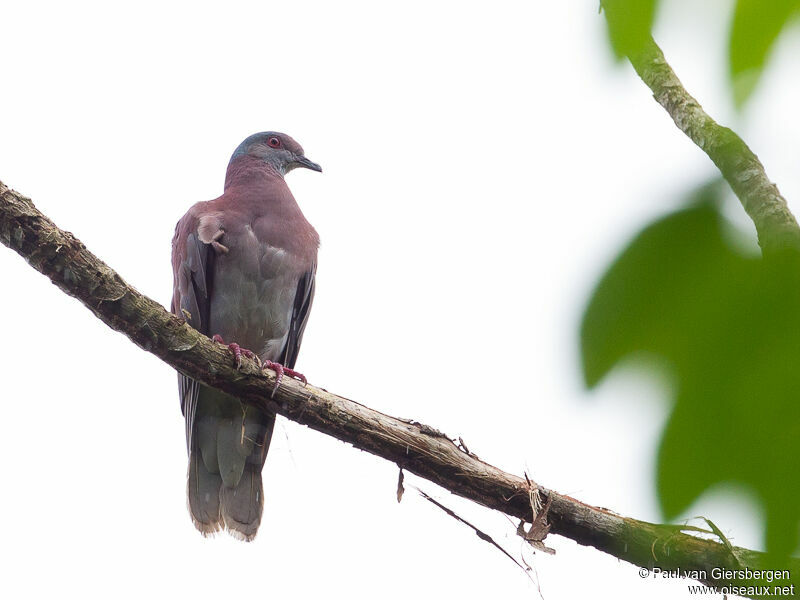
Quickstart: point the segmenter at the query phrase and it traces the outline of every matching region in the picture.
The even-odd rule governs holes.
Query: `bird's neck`
[[[243,185],[248,186],[256,186],[260,184],[266,184],[277,179],[283,180],[283,173],[281,172],[272,165],[254,157],[245,155],[232,158],[227,169],[224,189],[227,190],[231,187]]]

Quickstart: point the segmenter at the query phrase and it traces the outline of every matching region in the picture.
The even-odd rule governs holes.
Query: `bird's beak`
[[[313,162],[304,156],[302,155],[296,157],[295,161],[296,165],[305,168],[318,172],[322,172],[322,167],[318,164]]]

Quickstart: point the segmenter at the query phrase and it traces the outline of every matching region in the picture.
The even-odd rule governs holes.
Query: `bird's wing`
[[[172,261],[174,277],[173,297],[171,307],[174,314],[185,319],[190,325],[205,335],[209,335],[210,303],[212,289],[215,254],[210,245],[201,241],[198,229],[202,222],[191,209],[177,224],[172,245]],[[199,383],[179,373],[179,388],[181,408],[186,420],[187,436],[187,443],[191,444],[191,430],[194,419],[200,387]]]
[[[316,263],[313,263],[310,269],[303,274],[298,282],[287,341],[280,358],[279,362],[288,368],[294,368],[313,300],[315,287]]]

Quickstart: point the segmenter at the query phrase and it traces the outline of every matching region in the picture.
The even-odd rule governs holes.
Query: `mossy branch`
[[[635,70],[652,92],[655,99],[669,114],[679,129],[685,133],[714,163],[739,199],[746,212],[755,224],[760,246],[766,255],[787,248],[800,249],[800,227],[776,185],[770,181],[762,163],[742,139],[732,130],[719,124],[705,112],[695,98],[688,93],[666,60],[661,50],[649,35],[635,52],[630,53],[628,57]]]
[[[271,371],[262,372],[254,362],[245,358],[240,369],[235,368],[229,350],[206,337],[125,282],[116,272],[94,255],[73,235],[60,229],[23,196],[0,183],[0,240],[67,294],[79,300],[109,327],[128,336],[134,343],[186,375],[251,403],[262,405],[290,419],[380,457],[461,496],[536,526],[520,532],[535,546],[550,531],[642,567],[711,573],[712,568],[759,568],[765,558],[763,554],[685,533],[686,528],[648,523],[618,515],[609,510],[591,506],[533,483],[526,477],[510,474],[481,460],[432,427],[395,418],[316,387],[285,378],[273,399],[270,394],[276,378]],[[724,579],[713,579],[705,581],[718,587],[731,582]],[[800,560],[790,567],[800,574]]]

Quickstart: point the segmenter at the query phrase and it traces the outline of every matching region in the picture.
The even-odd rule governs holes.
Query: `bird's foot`
[[[243,348],[234,342],[227,344],[219,334],[215,334],[211,339],[214,341],[227,346],[231,351],[233,353],[235,362],[237,369],[241,367],[241,357],[245,356],[254,360],[261,365],[261,362],[256,354],[250,350]]]
[[[268,360],[262,363],[262,369],[270,369],[276,372],[276,378],[275,385],[272,392],[271,397],[273,397],[279,386],[281,381],[285,375],[300,381],[305,385],[307,381],[306,377],[301,373],[285,366],[279,363]]]

